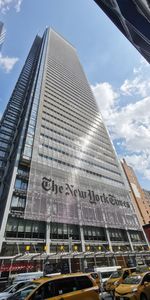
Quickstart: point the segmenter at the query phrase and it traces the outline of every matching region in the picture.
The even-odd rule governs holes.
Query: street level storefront
[[[133,251],[135,252],[127,251],[119,251],[113,252],[109,251],[105,252],[103,251],[91,252],[90,250],[85,252],[76,252],[78,251],[70,252],[64,252],[62,249],[62,252],[54,253],[45,253],[47,252],[39,253],[31,253],[28,251],[23,254],[19,254],[12,256],[6,256],[0,257],[0,271],[2,275],[3,273],[9,277],[13,274],[25,272],[42,271],[48,274],[57,272],[66,273],[83,271],[84,272],[88,270],[94,270],[94,267],[110,266],[117,265],[124,267],[130,267],[138,265],[145,264],[150,265],[150,250]],[[87,264],[85,269],[84,259],[87,263]]]

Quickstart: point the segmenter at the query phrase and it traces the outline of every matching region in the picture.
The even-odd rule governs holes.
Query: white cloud
[[[18,0],[17,2],[16,0],[16,5],[15,6],[16,12],[20,12],[22,0]]]
[[[132,80],[126,79],[123,84],[120,88],[121,92],[125,95],[142,95],[140,96],[145,97],[149,92],[150,94],[150,78],[146,80],[141,80],[141,78],[139,75]],[[138,70],[134,69],[134,73],[138,72],[136,71]]]
[[[138,67],[135,67],[133,70],[134,77],[131,79],[126,79],[123,83],[120,88],[120,92],[124,95],[133,96],[138,95],[142,97],[146,97],[146,96],[150,95],[150,76],[147,77],[147,71],[149,71],[149,65],[145,59],[143,58],[142,58]]]
[[[0,54],[0,67],[4,69],[6,73],[9,73],[12,69],[18,60],[18,59],[19,58],[15,57],[2,56],[1,52]]]
[[[16,12],[20,12],[20,11],[22,0],[0,0],[0,9],[1,13],[5,14],[8,10],[9,11],[13,6],[15,8]]]
[[[150,73],[145,75],[145,72],[149,71],[146,64],[145,65],[142,61],[139,67],[133,70],[133,79],[126,79],[121,86],[116,92],[108,82],[96,84],[95,88],[92,86],[94,94],[112,138],[117,144],[118,147],[120,147],[121,153],[124,152],[124,156],[128,163],[145,178],[150,179],[150,108]],[[127,99],[126,104],[121,106],[121,100],[124,100]],[[130,95],[130,104],[128,95]]]
[[[95,86],[91,86],[94,94],[97,101],[97,103],[101,112],[103,112],[103,116],[106,120],[108,118],[111,112],[114,107],[115,103],[115,101],[118,97],[118,96],[117,92],[114,91],[111,85],[107,82],[103,82],[103,83],[96,84]]]

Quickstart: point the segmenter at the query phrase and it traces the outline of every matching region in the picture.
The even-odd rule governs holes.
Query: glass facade
[[[35,219],[39,218],[44,221],[48,221],[59,222],[60,217],[63,223],[86,225],[101,226],[103,224],[108,224],[115,227],[123,227],[127,226],[130,228],[139,227],[138,222],[122,177],[121,170],[106,129],[91,90],[77,56],[76,50],[67,42],[53,31],[51,30],[49,34],[43,80],[36,126],[33,150],[31,162],[30,175],[27,194],[27,200],[25,214],[28,218]]]
[[[6,30],[4,29],[4,25],[0,20],[0,52],[5,38]]]
[[[150,33],[149,29],[150,17],[150,4],[149,0],[113,0],[94,0],[99,6],[108,16],[112,21],[127,38],[146,60],[150,63]]]
[[[46,244],[46,252],[51,252],[57,255],[58,252],[76,252],[83,253],[92,251],[93,253],[115,251],[124,245],[124,250],[133,250],[133,245],[139,244],[139,238],[143,247],[148,247],[145,240],[127,190],[119,163],[90,87],[80,63],[75,48],[50,28],[46,30],[42,38],[36,37],[1,121],[0,128],[0,139],[1,211],[1,250],[3,254],[7,247],[9,255],[13,255],[14,251],[11,247],[13,240],[19,253],[25,251],[25,244],[30,243],[30,251],[43,250]],[[93,257],[89,262],[93,261]]]
[[[2,222],[4,213],[8,202],[8,197],[11,185],[14,169],[20,162],[20,149],[22,145],[22,139],[24,139],[25,131],[28,124],[28,119],[30,115],[30,111],[32,106],[32,101],[30,101],[31,90],[32,86],[32,81],[35,76],[36,66],[38,60],[41,40],[42,38],[36,37],[25,63],[15,87],[1,120],[0,125],[0,176],[0,222]],[[19,181],[16,177],[15,184],[15,189],[20,189],[20,191],[22,186],[25,192],[27,186],[27,182]]]

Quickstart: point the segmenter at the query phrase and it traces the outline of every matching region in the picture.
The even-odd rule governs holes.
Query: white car
[[[19,290],[23,288],[30,283],[32,282],[23,281],[18,283],[17,283],[10,286],[2,292],[0,292],[0,300],[5,300],[9,298],[7,297],[9,297],[15,293]]]
[[[22,289],[21,289],[12,295],[7,298],[9,300],[24,300],[37,286],[41,283],[36,283],[34,282],[27,286]]]

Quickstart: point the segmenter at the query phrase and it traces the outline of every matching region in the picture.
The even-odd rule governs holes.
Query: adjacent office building
[[[130,189],[130,195],[131,199],[136,211],[138,219],[145,232],[149,242],[150,242],[150,191],[145,190],[141,187],[136,175],[132,167],[128,165],[124,158],[123,161],[121,163],[129,185]]]
[[[143,190],[145,197],[145,201],[148,209],[147,210],[147,214],[148,212],[150,216],[150,191],[148,191],[144,189]],[[146,223],[143,227],[147,237],[147,238],[150,243],[150,219],[147,225]]]
[[[88,82],[78,58],[76,49],[63,38],[50,28],[45,30],[43,37],[36,36],[30,51],[2,118],[0,126],[0,164],[1,186],[0,190],[1,250],[1,256],[12,255],[26,251],[40,253],[44,251],[53,254],[53,260],[60,253],[75,255],[86,260],[88,266],[93,265],[96,259],[96,264],[102,264],[106,263],[105,253],[126,252],[132,252],[140,249],[147,250],[148,246],[134,210],[119,162]],[[112,263],[112,256],[108,263]]]
[[[149,0],[98,0],[94,0],[99,6],[108,16],[112,21],[127,38],[133,45],[143,56],[150,63],[150,29],[149,31],[150,24],[150,4]]]
[[[139,183],[136,175],[132,167],[128,165],[124,158],[123,161],[121,163],[127,179],[130,187],[130,196],[136,211],[139,221],[141,225],[142,226],[150,223],[150,199],[149,192],[142,189],[142,188]]]

